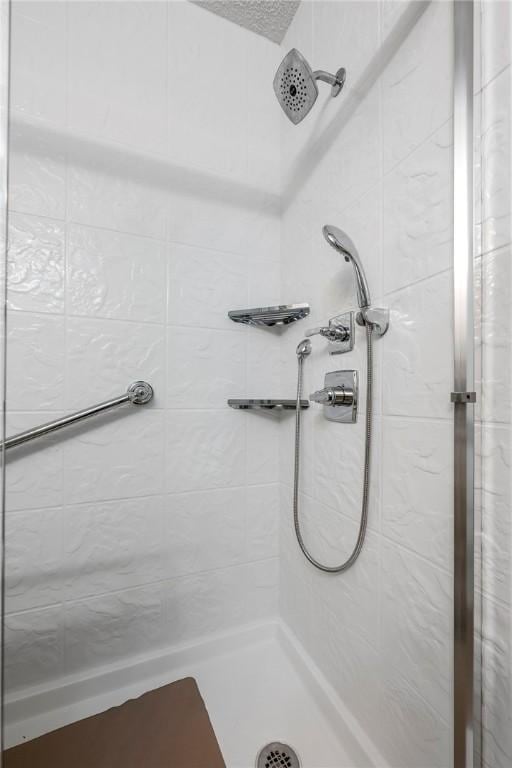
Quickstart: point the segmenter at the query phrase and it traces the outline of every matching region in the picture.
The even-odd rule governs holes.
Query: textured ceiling
[[[264,36],[277,43],[281,42],[291,22],[299,4],[300,0],[190,0],[194,3],[260,35]]]

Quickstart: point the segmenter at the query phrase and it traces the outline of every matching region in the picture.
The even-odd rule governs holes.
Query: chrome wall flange
[[[342,67],[337,70],[336,75],[336,83],[332,86],[331,91],[331,97],[336,97],[340,93],[344,86],[346,78],[346,69]]]
[[[147,404],[153,397],[154,391],[150,384],[144,381],[135,381],[128,386],[127,393],[132,404],[139,405]]]
[[[389,309],[385,308],[377,308],[369,307],[363,309],[357,313],[356,322],[361,326],[365,326],[368,322],[373,325],[375,335],[378,337],[382,337],[387,331],[389,327],[389,318],[390,316]]]

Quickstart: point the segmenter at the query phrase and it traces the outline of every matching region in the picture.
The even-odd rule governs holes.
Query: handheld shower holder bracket
[[[327,339],[329,344],[329,354],[334,355],[349,352],[353,349],[355,336],[354,331],[354,312],[350,311],[345,313],[335,316],[329,320],[328,326],[311,329],[306,332],[306,336],[320,335]]]
[[[356,321],[360,326],[364,326],[368,323],[373,324],[374,333],[376,337],[382,337],[387,331],[389,327],[389,318],[390,316],[389,309],[385,308],[380,308],[368,307],[360,310],[356,316]]]

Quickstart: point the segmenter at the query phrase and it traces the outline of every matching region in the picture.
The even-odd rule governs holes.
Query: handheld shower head
[[[344,256],[346,262],[352,263],[355,274],[358,304],[362,310],[371,306],[371,301],[369,289],[364,270],[362,265],[356,248],[354,244],[347,234],[340,229],[332,225],[325,225],[322,230],[325,239],[333,248]]]

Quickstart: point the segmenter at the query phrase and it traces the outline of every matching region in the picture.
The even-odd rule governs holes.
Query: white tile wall
[[[66,114],[66,47],[65,30],[67,13],[65,4],[61,2],[49,2],[41,3],[28,1],[13,3],[12,16],[12,28],[13,40],[11,66],[11,108],[32,117],[42,119],[61,126],[65,124]]]
[[[166,315],[166,271],[165,244],[155,240],[97,228],[70,225],[68,229],[67,258],[67,305],[69,314],[146,322],[164,323]]]
[[[22,122],[19,115],[17,120],[13,110],[12,115],[10,135],[10,150],[11,156],[9,186],[9,203],[12,210],[64,220],[66,211],[66,156],[61,143],[53,138],[40,123],[34,120]],[[22,39],[17,44],[16,17],[13,16],[12,48],[23,44]]]
[[[368,537],[358,563],[344,575],[332,576],[313,571],[299,552],[293,534],[291,497],[293,428],[284,429],[281,439],[281,478],[283,483],[280,540],[280,611],[392,766],[444,766],[450,765],[451,693],[452,434],[449,398],[452,363],[451,271],[452,169],[451,107],[452,99],[452,4],[434,2],[427,8],[370,89],[362,93],[350,112],[341,101],[325,106],[338,130],[330,132],[320,119],[310,118],[308,145],[322,159],[309,174],[307,153],[284,118],[281,130],[285,177],[300,181],[284,212],[282,243],[283,282],[288,293],[304,292],[313,303],[312,326],[322,323],[339,310],[353,308],[356,303],[352,272],[322,240],[321,225],[334,222],[352,236],[365,266],[374,302],[391,308],[391,327],[386,337],[375,342],[376,411]],[[328,423],[314,405],[304,416],[301,510],[304,537],[314,553],[331,565],[345,559],[356,542],[362,490],[363,418],[355,427]],[[381,61],[379,43],[391,32],[406,4],[382,2],[336,3],[303,1],[282,46],[284,52],[312,28],[315,63],[331,55],[331,66],[352,60],[346,84]],[[313,354],[306,362],[306,392],[321,387],[325,371],[354,367],[360,370],[364,400],[365,345],[359,328],[354,352],[341,358],[329,358],[322,342],[315,341]],[[301,338],[302,329],[292,330],[292,340],[283,339],[283,380],[291,386],[295,378],[294,344]]]
[[[155,399],[148,407],[110,414],[18,452],[9,462],[7,486],[8,540],[8,689],[52,681],[57,677],[246,622],[267,618],[277,611],[278,497],[278,422],[227,409],[226,398],[246,396],[250,374],[257,397],[278,395],[280,339],[275,337],[267,360],[264,332],[252,333],[226,319],[230,308],[280,302],[279,110],[268,82],[281,54],[278,46],[186,2],[16,3],[13,13],[11,215],[8,410],[11,433],[122,392],[133,379],[146,378],[155,388]]]
[[[167,119],[166,79],[167,53],[170,42],[166,34],[167,6],[165,2],[136,2],[117,4],[97,2],[79,2],[66,5],[68,30],[67,88],[68,128],[91,137],[101,137],[138,147],[149,154],[163,153],[166,147]]]
[[[453,480],[451,470],[451,458],[453,442],[453,426],[451,420],[385,418],[383,424],[382,449],[382,531],[387,538],[426,558],[446,570],[452,570],[453,564],[451,510],[453,498]]]
[[[13,13],[9,292],[8,433],[122,391],[132,378],[146,377],[155,385],[155,402],[136,413],[116,415],[47,440],[43,451],[27,446],[10,459],[7,474],[7,686],[12,690],[272,615],[279,610],[394,767],[448,766],[450,745],[451,420],[447,395],[451,382],[451,129],[452,3],[432,2],[372,86],[356,93],[358,78],[379,61],[380,48],[407,5],[386,0],[362,3],[303,0],[281,48],[186,2],[15,3]],[[231,411],[224,406],[227,396],[294,394],[296,349],[305,327],[290,327],[282,337],[234,325],[225,318],[228,308],[285,301],[310,301],[312,326],[355,304],[352,273],[321,240],[320,227],[329,220],[350,232],[366,266],[374,301],[391,307],[391,330],[376,346],[376,422],[368,540],[357,566],[340,578],[313,572],[297,550],[291,519],[293,421]],[[494,768],[510,765],[510,636],[509,321],[510,200],[509,189],[510,57],[507,2],[482,4],[482,252],[481,361],[484,383],[481,483],[485,598],[484,657],[486,763]],[[304,418],[301,509],[305,536],[318,556],[337,562],[355,541],[361,488],[362,420],[356,428],[328,425],[313,407]],[[281,56],[294,45],[317,67],[349,69],[344,98],[330,100],[323,85],[314,113],[296,128],[284,120],[269,84]],[[325,370],[353,366],[364,372],[363,334],[359,329],[355,351],[344,359],[329,358],[320,344],[306,364],[305,391],[321,386]],[[331,456],[347,468],[333,476]]]
[[[64,399],[65,361],[65,324],[62,316],[21,312],[10,314],[7,341],[10,351],[10,362],[12,367],[7,384],[7,394],[10,410],[17,411],[59,410],[63,408]],[[23,373],[22,387],[14,372]]]
[[[510,464],[511,431],[510,422],[511,379],[510,374],[511,303],[510,256],[512,243],[509,169],[511,148],[510,129],[510,66],[512,58],[512,39],[509,4],[501,2],[480,3],[479,55],[478,106],[477,161],[481,169],[481,186],[476,186],[482,224],[480,248],[475,252],[478,296],[477,313],[480,373],[482,384],[482,403],[477,413],[482,422],[478,431],[478,518],[481,522],[480,550],[483,617],[481,632],[483,705],[482,710],[483,740],[483,761],[486,768],[504,768],[512,761],[512,622],[512,578],[510,570],[512,539]]]
[[[383,250],[386,255],[386,269],[383,277],[385,293],[398,289],[447,269],[451,266],[452,220],[446,202],[452,193],[452,162],[453,124],[449,121],[408,157],[400,163],[385,177],[383,187]]]
[[[385,300],[390,309],[390,341],[386,346],[382,345],[383,411],[387,415],[420,416],[446,418],[451,417],[451,407],[446,393],[450,391],[452,376],[451,363],[453,358],[452,347],[452,334],[446,331],[452,327],[451,295],[452,291],[451,271],[449,271],[407,287],[402,290],[386,296]],[[445,206],[451,198],[446,196]]]
[[[16,455],[11,457],[9,464],[9,481],[6,485],[6,509],[13,511],[55,506],[63,504],[63,462],[64,444],[53,435],[44,439],[44,451],[36,450],[34,446],[27,446],[20,448]],[[11,412],[7,414],[6,433],[13,434],[64,415],[64,412],[39,411],[35,412]]]
[[[59,314],[64,312],[65,248],[65,233],[63,224],[59,221],[34,216],[12,213],[10,220],[10,244],[8,281],[9,287],[9,308],[33,312],[48,312]]]
[[[438,129],[450,117],[452,106],[451,78],[447,76],[453,65],[453,8],[451,3],[434,0],[399,49],[382,75],[383,147],[383,162],[386,172],[406,157]],[[433,45],[437,55],[432,56]]]

